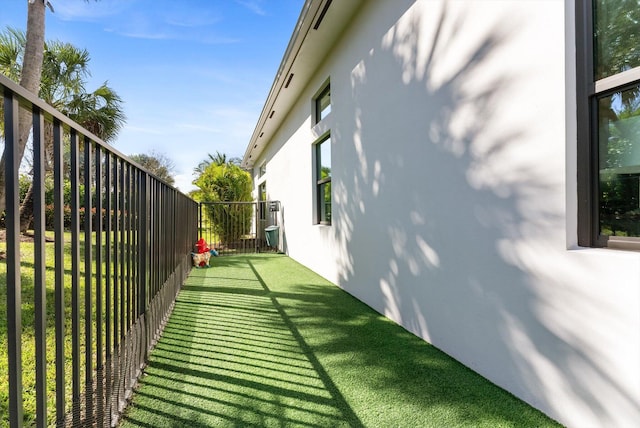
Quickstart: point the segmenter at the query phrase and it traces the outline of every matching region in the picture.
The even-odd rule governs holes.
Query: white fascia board
[[[355,11],[364,0],[306,0],[301,13],[278,70],[246,150],[241,164],[243,168],[250,169],[266,147],[306,85],[318,66],[330,51],[339,36],[348,25]],[[293,73],[294,77],[288,82],[289,76]],[[284,87],[289,82],[288,88]]]

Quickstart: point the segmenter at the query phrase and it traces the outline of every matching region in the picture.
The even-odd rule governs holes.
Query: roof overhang
[[[313,75],[331,50],[350,22],[355,12],[365,0],[306,0],[299,18],[282,60],[242,161],[242,168],[251,169],[275,134]]]

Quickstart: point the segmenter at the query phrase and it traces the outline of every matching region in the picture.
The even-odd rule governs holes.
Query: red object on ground
[[[210,249],[207,245],[206,241],[202,238],[200,238],[195,245],[199,254],[205,253],[210,251]]]

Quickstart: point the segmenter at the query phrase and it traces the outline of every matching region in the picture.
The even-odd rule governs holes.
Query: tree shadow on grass
[[[548,420],[537,411],[376,312],[366,305],[285,256],[268,257],[258,255],[236,257],[201,275],[191,276],[178,298],[174,312],[159,343],[155,349],[123,426],[183,426],[189,420],[193,426],[426,426],[553,426],[553,422]],[[234,279],[230,288],[224,286],[232,271],[247,280],[243,289]]]
[[[215,269],[194,270],[179,295],[174,311],[161,339],[152,354],[140,387],[125,417],[123,426],[182,426],[187,421],[193,421],[192,426],[340,426],[359,427],[363,425],[344,399],[292,322],[273,297],[272,293],[244,256],[217,261]]]
[[[324,374],[332,383],[346,404],[364,426],[558,426],[538,411],[383,316],[341,289],[291,262],[286,280],[280,276],[274,281],[268,272],[262,276],[259,272],[268,268],[269,261],[256,260],[254,264],[250,259],[248,263],[269,292],[274,305],[289,323]]]

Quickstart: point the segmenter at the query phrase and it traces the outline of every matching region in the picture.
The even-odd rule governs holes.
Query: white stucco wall
[[[282,240],[285,252],[471,368],[565,424],[577,427],[637,426],[640,414],[640,253],[599,249],[579,249],[576,245],[575,83],[573,3],[561,1],[422,1],[398,0],[368,2],[320,69],[264,154],[268,162],[266,179],[269,198],[282,201]],[[312,144],[321,130],[311,128],[311,98],[328,76],[332,83],[332,113],[321,125],[332,129],[333,225],[313,225]]]

